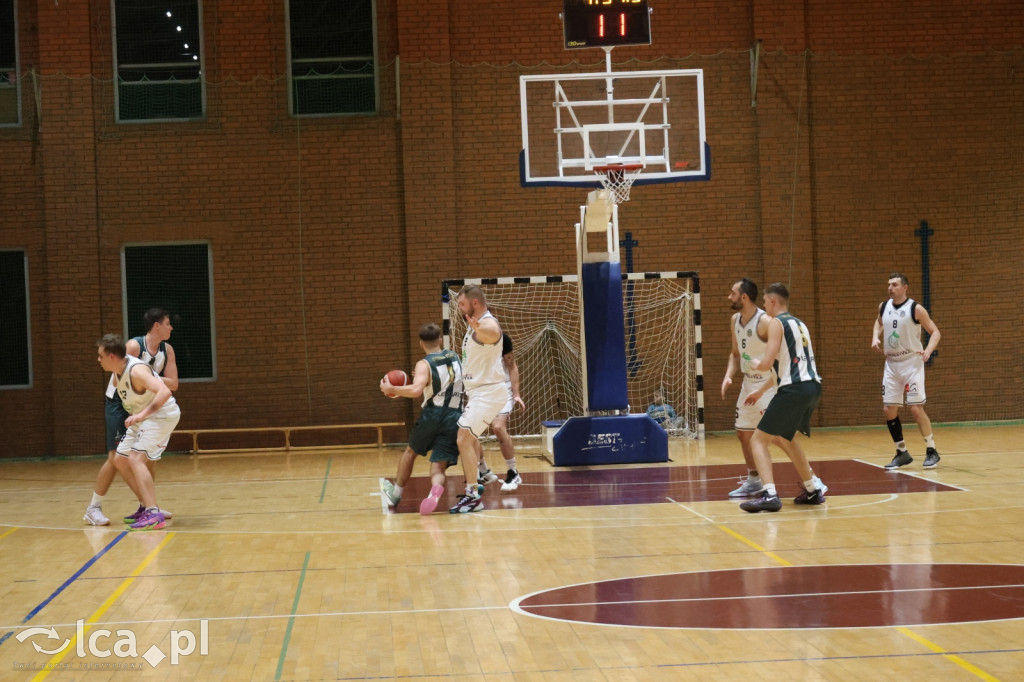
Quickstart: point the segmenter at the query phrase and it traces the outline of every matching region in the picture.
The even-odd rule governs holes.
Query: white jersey
[[[133,388],[130,378],[132,368],[139,365],[145,366],[148,371],[152,371],[148,364],[137,358],[130,356],[126,356],[127,363],[124,372],[119,376],[115,374],[117,394],[127,412],[132,415],[140,413],[155,399],[157,393],[147,390],[140,394]],[[165,417],[177,412],[178,408],[172,395],[152,416],[157,417]]]
[[[883,342],[886,359],[900,361],[918,354],[923,348],[921,337],[921,325],[914,318],[915,311],[917,304],[913,299],[907,298],[902,304],[896,305],[891,299],[883,303],[881,317],[883,332]]]
[[[792,384],[809,381],[821,382],[821,378],[816,369],[813,349],[806,325],[800,320],[787,312],[777,316],[783,327],[784,335],[780,348],[775,367],[778,374],[780,387]]]
[[[500,337],[496,342],[489,344],[480,343],[474,337],[474,331],[470,326],[463,340],[462,349],[462,367],[464,384],[466,391],[470,392],[478,388],[495,384],[505,384],[508,379],[502,360],[502,341]],[[481,317],[481,321],[489,317],[496,319],[489,311]]]
[[[741,358],[740,366],[744,377],[744,387],[755,390],[768,380],[776,380],[775,369],[760,372],[751,370],[752,360],[763,358],[765,354],[767,343],[761,339],[757,332],[758,323],[766,313],[763,309],[758,308],[745,325],[741,319],[742,313],[736,314],[733,331],[736,339],[736,346]]]
[[[149,352],[144,335],[132,338],[138,343],[140,350],[140,354],[139,359],[151,366],[158,375],[162,377],[167,363],[166,343],[162,341],[158,343],[158,347],[155,355]],[[116,380],[112,374],[106,392],[107,398],[114,399],[116,396]]]

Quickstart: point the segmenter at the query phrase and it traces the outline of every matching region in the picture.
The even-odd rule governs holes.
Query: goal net
[[[512,436],[540,435],[543,422],[584,415],[578,284],[577,275],[560,276],[444,280],[442,287],[442,311],[446,346],[460,353],[467,326],[457,307],[457,294],[464,285],[476,284],[484,290],[489,308],[512,340],[520,378],[520,391],[527,408],[514,410],[508,427]],[[659,389],[678,417],[666,425],[670,437],[703,438],[703,405],[699,315],[699,279],[696,272],[628,273],[623,275],[623,298],[628,398],[631,413],[645,412]]]

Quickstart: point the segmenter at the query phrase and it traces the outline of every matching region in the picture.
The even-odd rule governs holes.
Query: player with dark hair
[[[126,343],[126,354],[140,359],[150,365],[172,392],[177,390],[179,382],[174,348],[167,342],[173,329],[168,312],[161,308],[151,308],[143,314],[145,334],[131,339]],[[102,513],[102,502],[110,487],[116,474],[115,459],[116,448],[126,429],[124,423],[129,415],[116,395],[114,380],[111,376],[106,392],[105,410],[107,458],[98,473],[92,499],[86,510],[83,520],[92,525],[109,525],[109,519]],[[141,501],[135,513],[124,517],[125,523],[133,523],[146,510]],[[151,478],[155,476],[153,463],[146,459]],[[167,520],[172,517],[171,511],[161,510]]]
[[[797,504],[823,504],[827,488],[814,475],[807,458],[795,437],[797,430],[810,436],[810,418],[821,397],[821,378],[817,371],[810,336],[806,325],[788,312],[789,291],[784,284],[774,283],[767,288],[764,295],[764,310],[771,316],[764,356],[751,359],[751,372],[765,372],[774,365],[778,378],[778,390],[771,400],[751,439],[752,455],[764,487],[759,496],[740,505],[741,509],[751,513],[763,511],[776,512],[782,508],[775,487],[769,445],[774,444],[780,447],[795,465],[805,490],[793,500]]]
[[[392,508],[400,502],[403,491],[411,476],[417,456],[426,456],[430,451],[430,473],[432,486],[429,495],[421,502],[420,513],[426,515],[433,512],[445,491],[446,469],[457,462],[459,455],[458,443],[459,421],[463,396],[462,368],[457,353],[441,347],[442,328],[430,322],[419,329],[419,343],[426,356],[418,361],[414,369],[412,382],[403,386],[393,386],[386,375],[380,383],[382,393],[410,398],[423,397],[422,410],[409,435],[409,442],[399,461],[395,482],[381,480],[381,493]]]
[[[180,411],[168,387],[146,362],[126,354],[126,347],[120,336],[107,334],[97,342],[98,360],[104,370],[112,372],[115,381],[116,393],[129,415],[125,421],[126,431],[116,448],[115,467],[142,503],[143,510],[130,525],[131,530],[159,529],[165,526],[165,516],[157,506],[155,488],[148,464],[158,460],[167,446],[171,434],[180,419]]]
[[[941,340],[941,333],[925,308],[907,296],[909,279],[898,271],[889,276],[888,287],[890,299],[881,303],[873,328],[871,348],[885,354],[886,362],[883,377],[883,405],[887,426],[896,448],[896,455],[885,468],[891,470],[910,464],[913,460],[906,447],[898,410],[904,403],[908,405],[926,444],[926,455],[923,468],[935,468],[941,458],[935,446],[931,422],[923,407],[926,401],[925,382],[925,364]],[[930,334],[927,347],[922,348],[921,334],[922,328]]]

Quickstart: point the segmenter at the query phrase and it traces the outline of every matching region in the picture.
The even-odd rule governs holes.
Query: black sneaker
[[[926,455],[923,465],[923,468],[929,469],[937,466],[941,458],[939,454],[935,448],[927,448]]]
[[[826,500],[824,490],[819,488],[810,493],[804,489],[794,500],[794,504],[807,505],[819,505],[824,504]]]
[[[478,496],[463,495],[453,507],[448,511],[452,514],[475,512],[483,509],[483,500]]]
[[[889,464],[885,465],[885,469],[892,470],[908,465],[914,461],[907,450],[902,450],[898,449],[895,456]]]
[[[780,511],[782,507],[781,499],[775,494],[771,494],[766,490],[754,498],[740,504],[740,508],[745,511],[751,513],[755,513],[763,511],[776,512]]]

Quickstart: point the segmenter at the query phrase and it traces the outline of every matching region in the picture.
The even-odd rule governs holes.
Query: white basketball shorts
[[[459,420],[458,424],[460,428],[468,428],[478,439],[482,436],[490,425],[506,406],[510,399],[510,394],[507,386],[503,383],[477,387],[467,392],[467,403]]]
[[[735,430],[750,431],[755,430],[769,404],[777,391],[776,386],[769,386],[754,405],[748,406],[744,404],[747,397],[760,388],[761,384],[744,380],[736,406]]]
[[[906,359],[897,361],[886,360],[883,378],[883,404],[899,406],[904,405],[904,395],[906,405],[921,405],[926,402],[925,379],[925,364],[923,359],[919,354],[914,354]]]
[[[143,452],[150,461],[158,461],[169,443],[169,439],[180,418],[180,408],[175,404],[168,409],[162,408],[157,412],[157,416],[152,416],[129,427],[117,447],[117,454],[126,457],[133,451]]]

